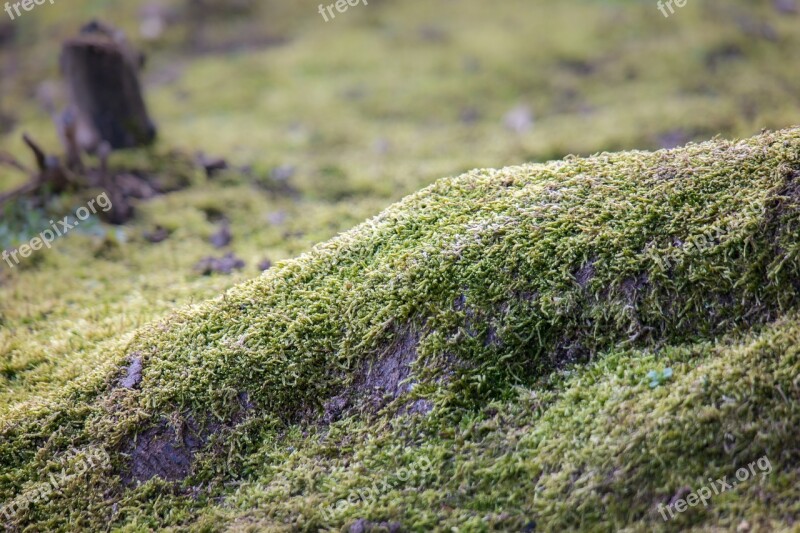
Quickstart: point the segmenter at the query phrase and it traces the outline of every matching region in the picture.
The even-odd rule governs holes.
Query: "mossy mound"
[[[93,17],[119,26],[149,56],[143,80],[149,106],[162,134],[155,150],[113,154],[110,166],[139,175],[188,178],[190,188],[136,204],[136,217],[122,228],[86,224],[48,251],[15,268],[0,267],[0,413],[17,408],[22,402],[56,394],[64,385],[104,363],[116,344],[138,329],[189,303],[204,301],[259,273],[258,263],[292,258],[348,229],[436,179],[480,166],[497,167],[607,151],[668,148],[717,135],[730,139],[800,123],[800,77],[788,75],[786,66],[800,63],[800,25],[783,2],[716,0],[689,3],[677,16],[664,19],[653,2],[515,0],[493,3],[477,0],[441,1],[377,1],[326,24],[315,7],[278,0],[202,1],[213,11],[200,31],[203,50],[196,50],[191,28],[202,15],[188,0],[159,0],[172,19],[161,38],[152,41],[141,34],[144,13],[152,12],[153,0],[129,0],[124,4],[109,1],[57,2],[10,22],[17,37],[0,48],[0,148],[31,164],[21,133],[27,131],[52,153],[60,146],[50,117],[40,104],[51,95],[60,109],[58,56],[61,42]],[[62,194],[43,211],[23,207],[19,226],[0,219],[0,248],[15,247],[84,204],[88,198]],[[199,276],[193,266],[218,251],[208,242],[221,215],[229,220],[234,238],[230,250],[247,263],[245,269],[226,276]],[[199,151],[226,159],[232,168],[212,179],[181,161]],[[22,173],[0,166],[0,190],[9,190],[24,181]],[[508,113],[529,107],[532,128],[508,127]],[[282,176],[296,195],[272,194],[275,176]],[[146,238],[162,226],[170,237],[155,246]],[[4,117],[12,117],[13,130],[6,130]]]
[[[620,153],[470,173],[439,181],[352,230],[223,294],[143,329],[102,368],[69,387],[59,399],[30,403],[0,419],[0,498],[15,505],[9,525],[39,529],[191,527],[201,529],[265,529],[502,530],[583,528],[790,527],[798,511],[799,355],[798,287],[800,283],[800,128],[733,142],[718,140],[669,151]],[[771,469],[665,523],[657,507],[766,455]],[[36,493],[65,468],[67,475],[43,498]],[[108,460],[93,468],[78,468],[98,453]]]

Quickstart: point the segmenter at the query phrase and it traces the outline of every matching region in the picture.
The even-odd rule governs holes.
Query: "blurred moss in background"
[[[89,226],[15,271],[0,270],[0,408],[52,390],[103,360],[103,342],[120,343],[136,328],[183,304],[204,299],[260,272],[257,265],[293,257],[434,180],[477,167],[495,167],[607,150],[663,148],[720,135],[731,138],[800,123],[800,21],[795,1],[710,0],[693,2],[665,19],[654,1],[544,0],[376,0],[325,23],[316,4],[273,0],[182,0],[166,1],[56,0],[13,20],[0,18],[0,150],[28,159],[20,134],[26,130],[55,152],[59,146],[50,116],[65,100],[58,70],[60,43],[89,19],[98,18],[121,27],[148,56],[144,80],[151,112],[159,127],[159,143],[152,149],[113,154],[111,164],[167,178],[184,177],[192,187],[136,204],[137,218],[121,228]],[[44,229],[38,221],[69,212],[82,201],[67,195],[52,200],[41,212],[20,217],[7,213],[0,223],[4,247]],[[247,267],[228,276],[201,276],[192,266],[215,250],[210,241],[224,220],[234,237],[228,249],[244,260]],[[230,168],[211,179],[184,164],[199,153],[226,159]],[[26,177],[0,166],[0,191],[20,184]],[[168,237],[160,243],[148,237],[158,230]]]

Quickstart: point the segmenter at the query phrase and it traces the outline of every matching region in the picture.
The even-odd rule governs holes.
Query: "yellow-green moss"
[[[681,516],[671,527],[790,528],[797,509],[797,399],[796,236],[787,175],[796,170],[797,130],[750,141],[736,148],[723,142],[670,155],[634,154],[478,173],[442,182],[349,234],[228,293],[224,300],[189,307],[257,275],[256,262],[293,258],[438,178],[479,166],[499,166],[616,149],[647,148],[720,134],[729,138],[800,122],[797,78],[789,75],[800,51],[800,25],[767,2],[720,0],[691,4],[666,21],[651,3],[529,0],[437,2],[379,1],[326,25],[308,4],[264,0],[246,17],[219,18],[208,31],[215,42],[268,35],[288,37],[286,45],[199,56],[185,51],[181,26],[170,27],[161,41],[144,45],[150,60],[144,83],[163,143],[153,151],[114,155],[112,163],[172,177],[187,173],[186,165],[164,156],[174,148],[207,152],[253,168],[253,177],[234,171],[209,182],[195,172],[189,189],[137,205],[139,217],[121,229],[99,225],[65,239],[12,272],[0,264],[0,501],[29,493],[76,457],[100,446],[111,451],[116,469],[73,479],[62,494],[18,517],[33,530],[190,526],[209,529],[345,527],[360,518],[401,523],[407,529],[521,529],[535,520],[540,529],[660,527],[655,505],[767,453],[776,469],[769,477]],[[23,128],[54,151],[58,140],[34,93],[42,81],[56,76],[58,43],[90,16],[99,16],[137,35],[137,12],[146,0],[49,4],[17,22],[18,43],[1,50],[2,71],[0,111],[14,115],[18,127],[0,139],[0,147],[24,158]],[[135,429],[213,412],[226,421],[240,406],[244,390],[259,408],[198,464],[190,493],[154,482],[123,492],[114,473],[128,463],[119,453]],[[321,429],[309,411],[362,373],[361,363],[392,348],[391,335],[405,343],[420,337],[423,363],[414,393],[435,400],[436,410],[426,419],[393,418],[404,399],[384,414],[350,418]],[[199,277],[191,265],[211,253],[209,212],[226,214],[234,232],[233,250],[248,262],[246,270],[229,277]],[[362,503],[327,517],[317,510],[425,459],[430,458],[434,472],[384,489],[379,503]],[[279,165],[294,165],[296,197],[272,196],[251,185]],[[109,391],[136,349],[146,354],[144,391]],[[17,234],[21,240],[42,230],[36,217],[66,215],[84,200],[66,195],[31,217]],[[532,106],[534,129],[520,136],[503,128],[503,114],[520,103]],[[166,242],[153,246],[141,237],[158,223],[174,232]],[[649,371],[672,368],[673,378],[651,390]],[[0,189],[19,183],[23,177],[0,166]],[[703,236],[709,244],[694,253],[678,245]]]
[[[717,0],[687,6],[678,17],[664,19],[650,2],[510,0],[498,4],[464,0],[454,7],[445,2],[381,1],[327,24],[310,6],[276,0],[252,1],[253,11],[245,16],[212,16],[206,32],[215,44],[279,36],[287,39],[283,46],[252,46],[223,53],[195,54],[185,47],[185,25],[170,25],[160,41],[141,42],[138,13],[147,0],[118,1],[55,2],[14,22],[17,43],[1,48],[0,111],[16,117],[16,129],[0,137],[0,149],[30,160],[19,134],[25,129],[53,152],[58,145],[54,129],[38,98],[57,76],[59,42],[92,16],[120,25],[149,56],[144,80],[152,113],[161,130],[160,154],[179,147],[189,154],[199,150],[253,167],[261,178],[277,165],[293,165],[300,202],[253,192],[244,176],[233,176],[239,186],[206,187],[201,181],[190,191],[137,206],[140,217],[122,230],[128,238],[101,262],[96,257],[103,239],[78,236],[59,242],[55,253],[32,260],[24,272],[0,268],[0,412],[50,393],[105,361],[107,350],[97,343],[112,342],[179,306],[203,300],[256,274],[255,264],[266,256],[274,261],[294,257],[438,178],[478,167],[494,167],[618,149],[648,148],[716,135],[746,137],[765,127],[777,128],[800,123],[796,97],[800,83],[785,66],[798,64],[800,29],[794,17],[783,16],[768,2]],[[230,278],[197,279],[191,265],[213,252],[205,239],[214,229],[202,216],[203,206],[230,203],[225,215],[233,219],[234,251],[249,263],[247,270]],[[529,104],[535,117],[532,130],[521,136],[503,127],[503,115],[518,104]],[[148,154],[115,155],[111,162],[172,175],[185,169],[155,164]],[[154,247],[139,237],[158,223],[178,230],[172,241]],[[24,177],[0,166],[0,190],[19,183]],[[67,215],[82,200],[68,197],[52,208],[52,216]],[[160,3],[187,16],[184,0],[166,0]],[[34,224],[21,238],[42,231]]]
[[[671,151],[618,153],[496,170],[480,170],[439,181],[344,234],[210,300],[139,330],[111,364],[72,385],[59,397],[2,418],[0,498],[8,500],[44,478],[62,456],[89,448],[106,450],[114,466],[83,479],[83,489],[42,501],[16,517],[16,523],[48,528],[193,526],[206,527],[340,528],[357,521],[397,522],[407,529],[521,529],[535,522],[550,528],[731,526],[743,521],[789,527],[796,504],[797,459],[792,447],[797,435],[797,319],[800,129],[791,129],[734,142],[718,140]],[[196,448],[190,476],[173,485],[154,477],[139,487],[127,486],[135,440],[198,428],[209,440]],[[775,471],[665,525],[655,509],[685,487],[728,473],[766,453]],[[416,354],[409,381],[416,386],[381,407],[362,386],[363,368],[399,356],[400,345]],[[336,502],[388,475],[393,480],[373,501],[336,509]],[[358,391],[343,419],[327,424],[320,415],[328,401],[350,390]],[[133,360],[142,361],[142,380],[132,389],[119,386]],[[647,373],[669,367],[674,376],[653,388]],[[410,401],[430,401],[431,413],[407,415]],[[401,469],[413,471],[409,481],[397,481]]]

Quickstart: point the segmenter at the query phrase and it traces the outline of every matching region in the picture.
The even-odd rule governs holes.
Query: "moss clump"
[[[137,217],[123,228],[92,228],[103,235],[75,233],[19,269],[0,268],[0,412],[55,393],[65,384],[103,364],[120,338],[184,305],[205,300],[258,273],[258,261],[291,259],[439,178],[479,166],[491,167],[561,158],[564,154],[673,146],[717,135],[733,138],[800,123],[800,77],[787,76],[786,66],[800,61],[800,25],[769,2],[718,0],[687,5],[678,18],[663,19],[653,3],[519,0],[491,4],[481,0],[460,0],[457,9],[446,2],[382,2],[326,25],[315,9],[281,0],[246,1],[252,11],[214,12],[202,32],[209,42],[200,56],[193,51],[186,27],[198,13],[187,0],[160,0],[179,17],[158,41],[145,41],[138,32],[151,0],[129,0],[124,4],[103,1],[56,3],[13,22],[17,39],[1,46],[0,114],[13,116],[16,129],[7,132],[0,124],[0,149],[31,163],[20,134],[26,130],[52,152],[59,146],[51,120],[34,94],[55,96],[55,108],[61,108],[57,88],[59,44],[92,17],[119,25],[148,56],[145,83],[149,106],[160,128],[162,145],[154,151],[112,156],[111,165],[157,175],[159,180],[188,177],[185,165],[166,154],[174,150],[225,157],[231,165],[249,165],[253,175],[231,173],[137,206]],[[216,228],[204,215],[212,209],[225,213],[235,237],[232,251],[247,262],[246,270],[227,277],[198,278],[192,268],[201,258],[217,253],[207,241]],[[504,115],[521,104],[531,107],[536,125],[524,134],[505,127]],[[251,183],[270,186],[274,168],[295,170],[288,183],[298,196],[268,195]],[[26,227],[1,227],[0,232],[25,240],[48,225],[34,219]],[[58,219],[72,212],[86,200],[61,196],[52,211]],[[0,166],[0,189],[8,190],[25,180],[21,173]],[[171,231],[169,240],[154,246],[141,237],[159,225]],[[264,46],[276,37],[286,37],[285,46]]]
[[[663,525],[655,509],[680,491],[767,454],[775,471],[713,501],[715,506],[683,514],[668,527],[730,525],[741,519],[788,525],[794,503],[797,459],[790,444],[797,435],[797,361],[800,197],[800,128],[735,142],[714,141],[671,151],[619,153],[471,173],[439,181],[344,234],[208,302],[181,311],[138,332],[107,366],[69,387],[59,398],[3,416],[0,446],[0,499],[7,500],[42,482],[63,456],[97,448],[109,454],[110,467],[74,479],[84,487],[28,506],[13,517],[11,524],[64,529],[102,526],[157,527],[219,524],[283,528],[343,527],[359,520],[364,527],[511,529],[534,526],[598,528]],[[672,378],[653,388],[648,373],[670,367]]]

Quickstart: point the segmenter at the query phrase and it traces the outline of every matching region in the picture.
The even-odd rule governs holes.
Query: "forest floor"
[[[13,268],[0,262],[0,422],[16,420],[62,399],[66,386],[132,362],[128,346],[173,313],[203,313],[207,301],[244,282],[259,283],[261,270],[292,270],[295,258],[443,177],[459,175],[475,168],[496,168],[608,151],[669,148],[715,137],[734,139],[800,124],[800,24],[785,2],[712,1],[691,3],[666,20],[652,2],[510,0],[494,4],[477,0],[418,2],[374,0],[326,23],[314,6],[274,1],[213,3],[165,2],[158,8],[139,0],[127,2],[97,1],[47,4],[16,20],[0,20],[0,149],[24,159],[23,130],[56,152],[59,143],[47,109],[64,101],[58,73],[59,44],[93,16],[122,27],[149,58],[144,76],[148,104],[160,131],[155,147],[111,155],[112,166],[134,174],[184,183],[180,190],[135,203],[136,217],[121,227],[104,224],[94,217]],[[598,392],[612,381],[632,379],[623,366],[645,370],[638,353],[620,351],[569,380],[553,398],[538,399],[527,390],[515,401],[482,413],[431,448],[431,459],[453,442],[512,418],[527,428],[517,409],[547,409],[554,425],[557,412],[572,414],[574,438],[604,439],[601,428],[581,430],[576,421],[595,417],[597,406],[576,414],[568,400],[587,379]],[[703,360],[709,365],[745,360],[763,345],[792,343],[794,320],[771,310],[765,316],[787,320],[759,338],[714,336],[674,344],[671,363]],[[87,203],[90,197],[78,192],[53,198],[40,210],[22,202],[7,208],[0,223],[0,250],[20,245]],[[199,518],[182,494],[169,501],[187,515],[148,521],[151,506],[116,520],[151,527],[192,523]],[[244,508],[254,501],[276,502],[283,495],[264,488],[258,473],[249,479],[258,485],[230,496],[232,505]],[[580,527],[566,518],[554,495],[564,488],[554,478],[538,514],[552,517],[552,526]],[[201,261],[231,253],[245,263],[241,269],[206,276]],[[641,502],[593,521],[618,526],[653,509]],[[239,517],[229,510],[223,514],[231,527],[273,521],[274,516]],[[464,468],[493,469],[490,476],[463,479],[504,480],[501,466],[466,460]],[[0,166],[0,191],[20,184],[26,177]],[[209,175],[197,161],[223,157],[229,167]],[[621,485],[632,492],[652,466],[648,464]],[[646,391],[648,401],[658,402],[658,391],[636,382],[625,394]],[[303,503],[291,500],[276,520],[295,515]],[[437,523],[435,515],[406,518],[421,527]],[[308,444],[301,464],[322,451]],[[734,514],[708,522],[736,526]],[[216,247],[215,239],[229,230],[231,243]],[[507,517],[498,514],[487,521],[500,529]],[[699,470],[692,464],[674,474],[674,479]],[[753,192],[759,203],[770,197],[767,188]],[[498,454],[505,444],[492,441],[486,449]],[[647,497],[656,502],[658,489],[647,486]],[[453,525],[472,520],[454,512]],[[566,454],[567,440],[558,440],[554,447]],[[725,462],[715,465],[715,475],[727,472]],[[153,36],[154,18],[166,24]],[[344,511],[333,523],[344,524],[350,516]],[[667,379],[659,362],[655,381]],[[352,431],[368,433],[375,429],[363,424]],[[723,376],[725,369],[713,367],[709,375]],[[489,512],[490,502],[481,502],[476,509]],[[344,466],[331,460],[332,471]]]

